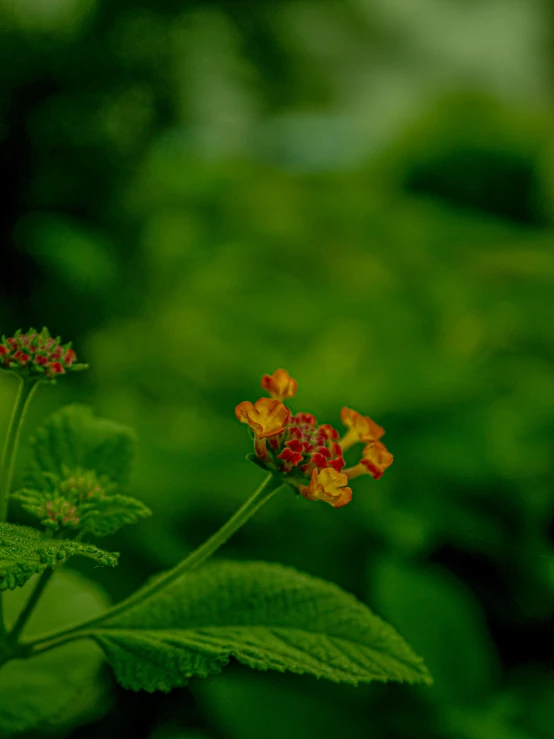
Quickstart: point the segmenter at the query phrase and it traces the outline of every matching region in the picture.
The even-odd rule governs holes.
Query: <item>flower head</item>
[[[335,508],[342,507],[351,501],[352,496],[352,492],[351,488],[347,486],[348,482],[348,478],[346,474],[341,473],[332,468],[327,468],[319,470],[314,468],[312,472],[309,484],[300,488],[300,493],[307,499],[313,501],[318,500],[322,500],[328,503]]]
[[[322,500],[329,503],[334,507],[340,507],[351,501],[352,491],[347,485],[349,479],[368,473],[375,479],[380,479],[385,469],[393,462],[393,457],[379,440],[384,434],[384,429],[368,417],[348,408],[343,408],[341,417],[348,430],[344,438],[340,439],[338,431],[329,424],[320,424],[313,414],[305,412],[293,414],[282,402],[282,398],[295,396],[297,384],[285,370],[279,369],[271,375],[263,375],[261,386],[269,391],[271,398],[261,398],[254,403],[243,401],[234,409],[238,420],[249,425],[254,434],[254,455],[249,455],[250,459],[275,475],[279,475],[308,500]],[[356,465],[343,471],[345,464],[344,451],[357,442],[365,442],[362,457]]]
[[[261,387],[269,392],[271,397],[282,401],[287,398],[291,398],[295,396],[297,391],[298,385],[297,381],[291,377],[285,369],[278,369],[271,375],[266,374],[262,376]]]
[[[44,328],[41,332],[31,329],[25,333],[18,331],[11,337],[2,337],[0,344],[0,369],[11,371],[26,379],[45,380],[53,380],[58,376],[70,371],[77,371],[86,369],[87,365],[76,363],[77,356],[70,343],[62,345],[59,337],[51,338],[48,329]]]

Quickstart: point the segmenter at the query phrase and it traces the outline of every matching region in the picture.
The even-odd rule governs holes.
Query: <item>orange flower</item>
[[[278,399],[262,398],[253,403],[249,401],[244,401],[236,406],[235,411],[238,420],[249,425],[259,439],[274,436],[283,432],[288,422],[290,415],[290,410],[282,403]]]
[[[348,479],[346,474],[338,472],[332,468],[319,469],[315,468],[312,472],[310,482],[308,486],[302,486],[300,489],[301,494],[307,499],[311,501],[322,500],[328,503],[335,508],[342,507],[351,501],[352,495],[351,487],[347,487]]]
[[[379,440],[385,433],[384,429],[367,416],[363,416],[358,412],[347,407],[344,407],[341,412],[341,421],[349,429],[343,438],[339,442],[343,452],[357,442],[373,442]]]
[[[392,463],[394,458],[392,454],[388,451],[383,443],[379,441],[375,441],[368,444],[364,449],[362,454],[362,458],[358,464],[344,471],[344,473],[349,480],[362,474],[370,474],[376,480],[380,479],[385,471]]]
[[[288,372],[284,369],[278,369],[271,375],[266,374],[262,376],[261,385],[262,389],[269,391],[271,398],[283,401],[286,398],[291,398],[295,396],[298,388],[298,382],[290,376]]]
[[[249,454],[248,459],[289,484],[309,501],[323,500],[336,509],[351,502],[352,495],[349,480],[363,474],[379,479],[392,462],[393,457],[379,439],[385,434],[384,429],[368,417],[346,407],[341,410],[341,419],[348,429],[342,441],[337,430],[327,423],[320,424],[312,413],[301,412],[294,415],[282,402],[285,398],[295,396],[298,383],[283,369],[278,369],[271,375],[264,375],[261,382],[262,387],[270,392],[271,398],[261,398],[254,403],[245,401],[236,406],[235,412],[239,421],[248,425],[254,433],[254,454]],[[348,469],[343,469],[345,464],[343,452],[359,441],[365,444],[359,462]]]

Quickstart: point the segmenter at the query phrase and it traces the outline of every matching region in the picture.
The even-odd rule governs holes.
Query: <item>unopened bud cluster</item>
[[[105,500],[108,495],[112,493],[116,486],[104,477],[100,477],[92,470],[71,470],[64,468],[64,473],[62,478],[50,472],[43,473],[44,481],[44,490],[25,489],[13,494],[13,498],[20,501],[24,510],[38,517],[46,528],[56,530],[60,528],[79,528],[93,510],[96,502]]]
[[[67,529],[77,530],[95,536],[104,536],[115,532],[124,525],[134,523],[150,515],[150,510],[138,500],[118,493],[118,484],[105,475],[98,475],[95,470],[77,468],[72,469],[62,466],[61,476],[51,472],[43,472],[41,481],[36,488],[24,488],[12,494],[12,498],[20,503],[23,510],[38,518],[43,526],[55,532]]]
[[[61,527],[77,528],[80,523],[77,506],[72,504],[66,499],[62,497],[54,497],[50,500],[46,501],[38,508],[37,513],[42,520],[43,525],[47,528],[55,530]]]
[[[7,337],[3,336],[0,345],[0,369],[11,371],[26,379],[46,379],[51,380],[69,371],[78,371],[86,369],[87,365],[77,363],[77,357],[75,352],[71,347],[71,342],[62,345],[60,337],[52,338],[47,328],[43,328],[40,333],[31,328],[26,334],[18,330],[13,336]]]

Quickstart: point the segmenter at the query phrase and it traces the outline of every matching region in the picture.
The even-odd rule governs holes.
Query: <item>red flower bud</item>
[[[303,457],[302,453],[294,451],[287,447],[278,455],[278,458],[291,463],[294,467],[297,464],[302,461]]]
[[[65,373],[65,370],[63,366],[60,362],[50,362],[49,365],[49,370],[48,372],[52,374],[61,374]]]

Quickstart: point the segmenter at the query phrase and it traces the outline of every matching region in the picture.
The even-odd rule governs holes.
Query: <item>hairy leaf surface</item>
[[[85,518],[83,524],[84,530],[95,536],[105,536],[113,534],[124,525],[133,524],[151,515],[150,509],[138,499],[122,495],[116,494],[94,501],[94,507],[93,514]]]
[[[218,672],[233,658],[252,668],[303,673],[351,684],[387,680],[430,683],[430,677],[424,664],[393,628],[374,615],[367,607],[334,585],[279,565],[262,563],[230,563],[212,564],[190,573],[121,614],[109,617],[89,633],[104,650],[121,685],[134,690],[166,690],[184,685],[191,676],[205,677]]]
[[[106,475],[111,481],[122,483],[127,481],[134,456],[136,439],[134,432],[129,428],[108,419],[95,417],[90,407],[79,404],[71,404],[53,413],[38,430],[31,441],[32,457],[26,481],[31,488],[42,485],[44,471],[64,478],[67,468],[74,470],[82,469],[95,471],[98,476]]]
[[[28,527],[5,523],[0,523],[0,591],[11,590],[24,585],[33,575],[41,572],[50,566],[54,566],[63,562],[73,555],[81,555],[92,559],[101,565],[116,566],[118,555],[106,552],[93,545],[65,539],[52,539],[45,536],[39,531]]]

